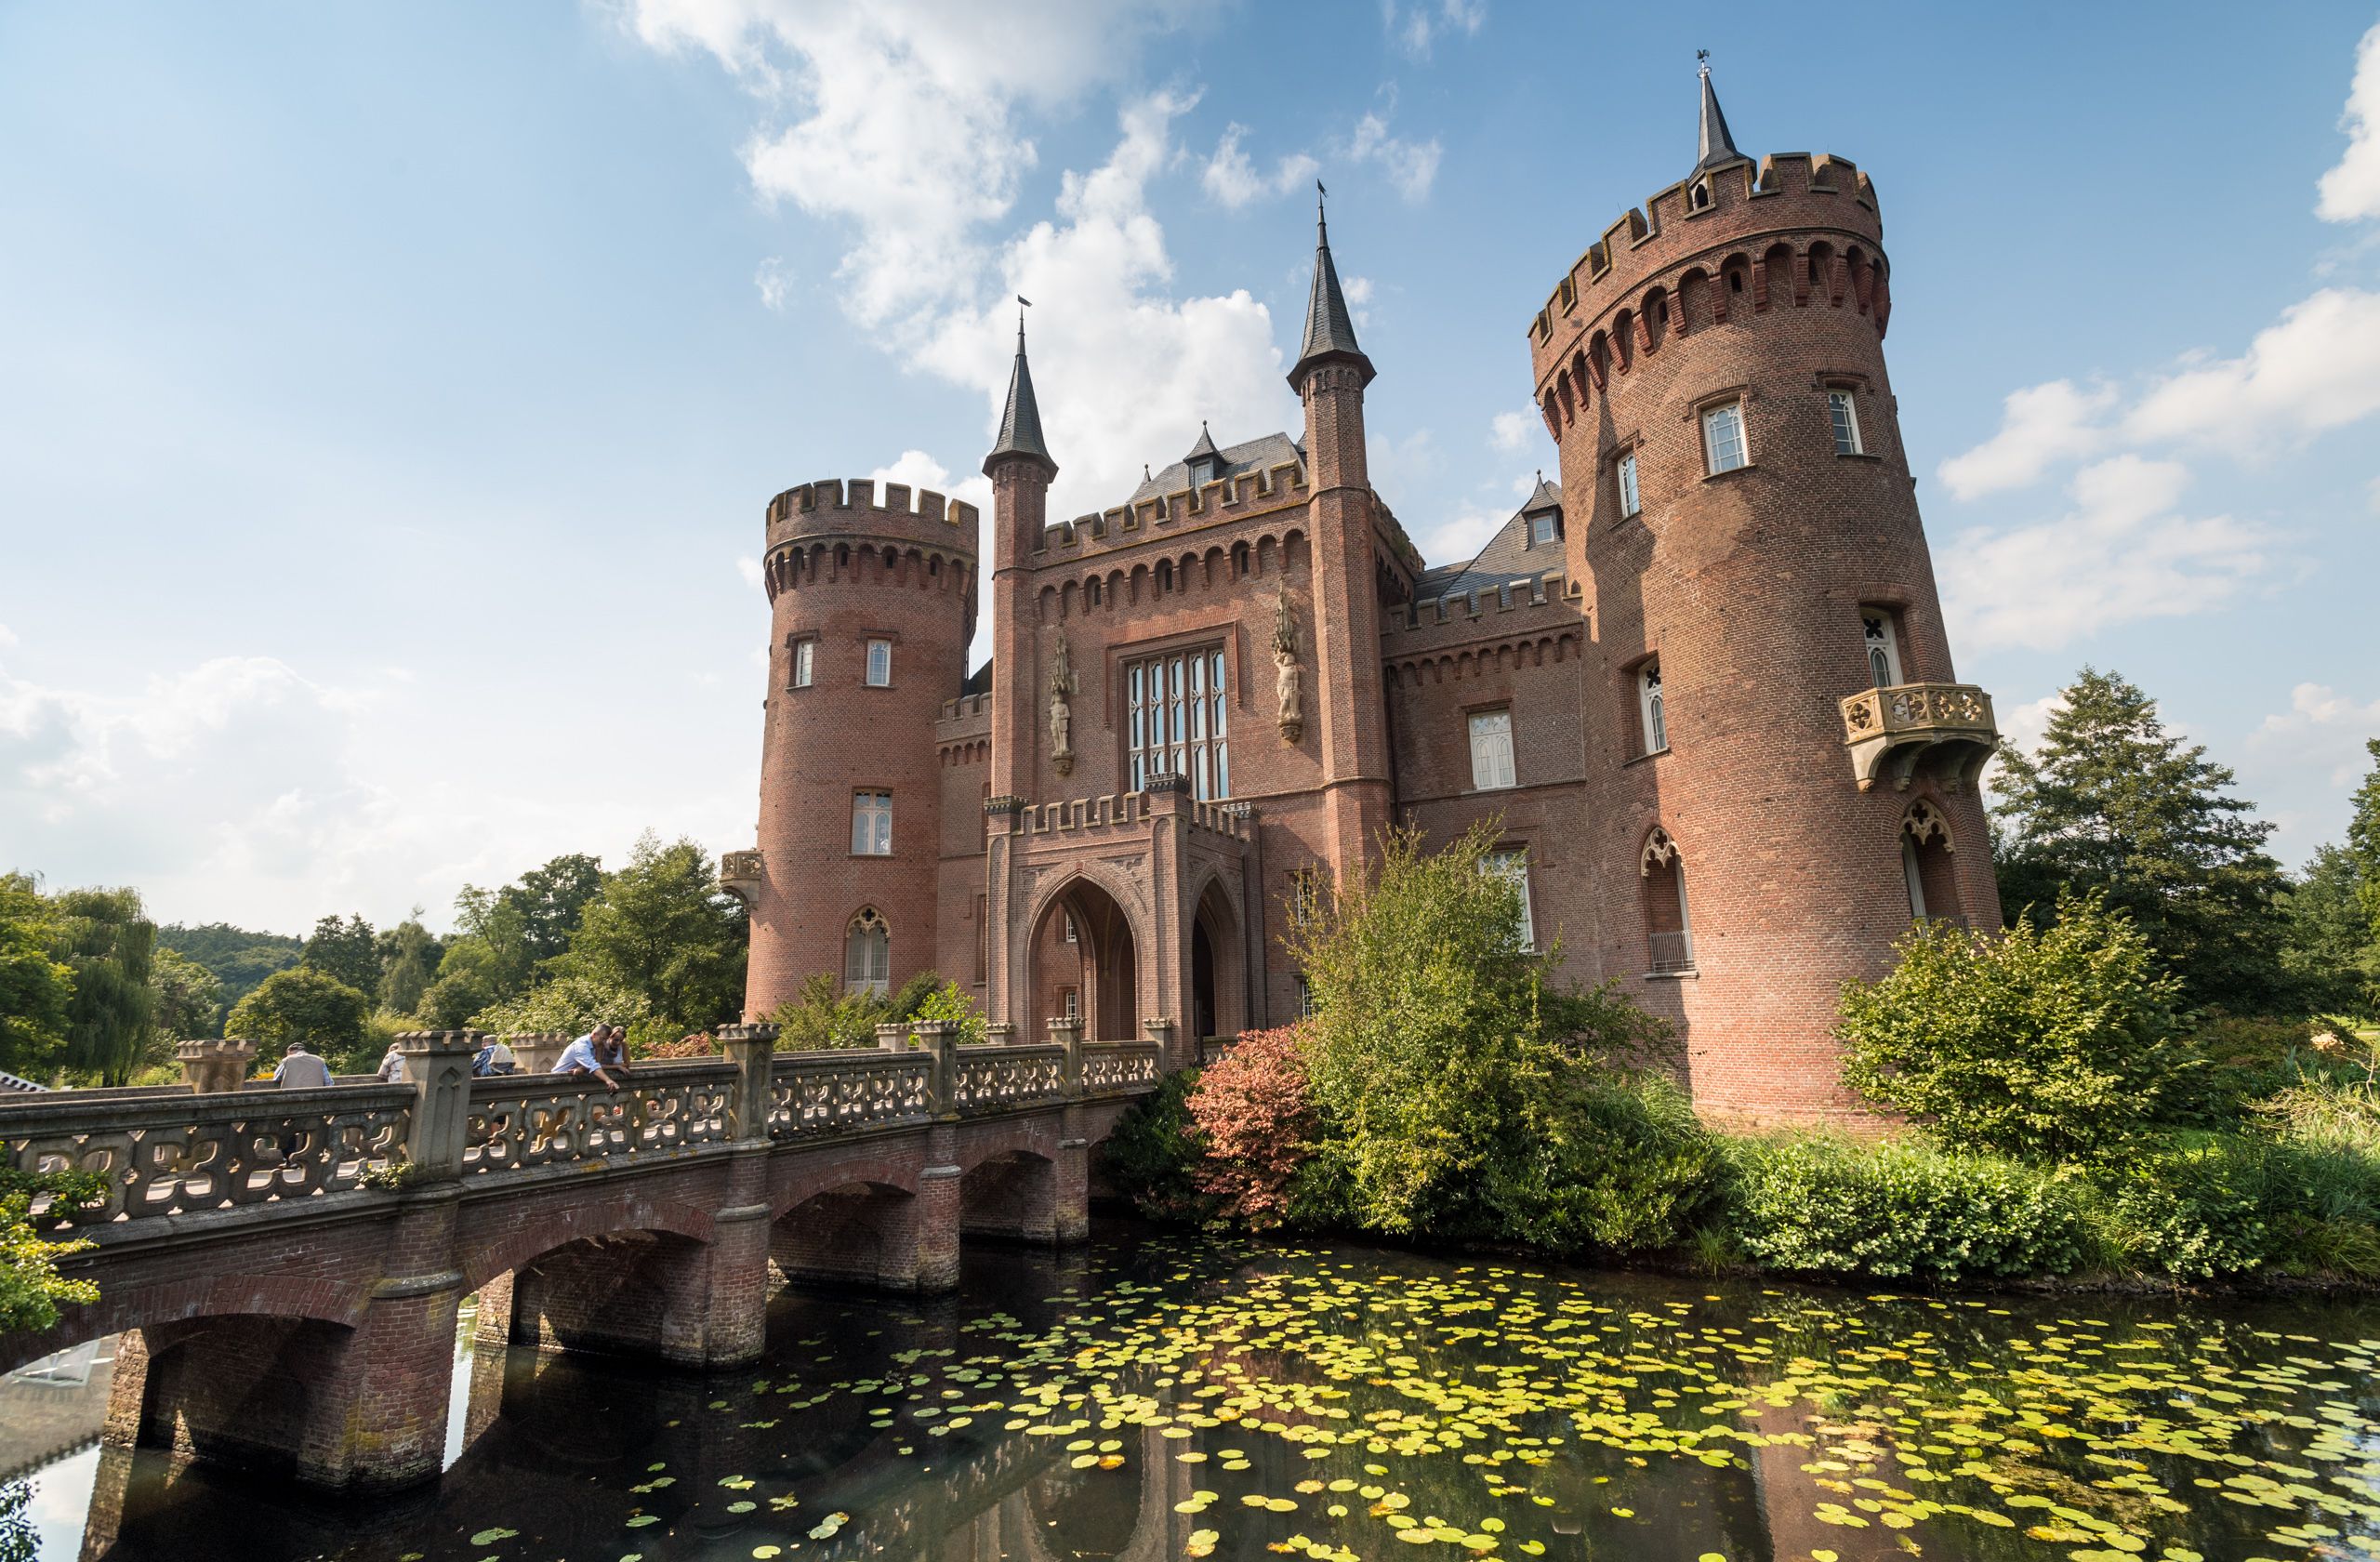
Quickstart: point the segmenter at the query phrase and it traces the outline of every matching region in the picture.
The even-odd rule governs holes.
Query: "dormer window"
[[[1556,541],[1558,536],[1557,516],[1552,512],[1546,512],[1528,517],[1528,540],[1531,547],[1550,545]]]
[[[1200,438],[1185,458],[1187,483],[1194,493],[1208,483],[1224,478],[1227,463],[1203,423]]]

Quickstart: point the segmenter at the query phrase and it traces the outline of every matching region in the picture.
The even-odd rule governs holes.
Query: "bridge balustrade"
[[[733,1063],[699,1061],[639,1065],[628,1073],[625,1088],[615,1092],[591,1076],[490,1077],[472,1079],[462,1163],[463,1175],[475,1176],[509,1170],[677,1150],[732,1139],[731,1112],[740,1074]]]
[[[769,1137],[777,1140],[802,1139],[863,1128],[886,1127],[926,1121],[933,1115],[933,1060],[927,1052],[847,1050],[775,1054],[770,1082]]]

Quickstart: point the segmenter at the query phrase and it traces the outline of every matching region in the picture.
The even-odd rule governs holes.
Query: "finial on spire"
[[[1057,467],[1047,448],[1026,355],[1024,311],[1031,303],[1020,294],[1016,298],[1020,307],[1017,347],[997,443],[984,463],[986,475],[1003,457],[1023,457],[1038,461],[1046,470],[1045,481],[1055,476]]]
[[[1693,172],[1699,174],[1718,166],[1746,160],[1734,143],[1712,83],[1708,49],[1698,49],[1700,99],[1697,161]]]
[[[1299,359],[1289,377],[1292,388],[1301,388],[1309,363],[1325,355],[1336,355],[1354,361],[1368,384],[1376,372],[1357,344],[1354,326],[1329,250],[1325,206],[1326,188],[1317,178],[1317,245],[1313,285]]]

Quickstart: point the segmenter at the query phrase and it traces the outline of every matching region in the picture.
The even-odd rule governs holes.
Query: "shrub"
[[[1198,1069],[1183,1069],[1166,1077],[1156,1092],[1139,1102],[1118,1121],[1102,1150],[1101,1167],[1109,1185],[1146,1218],[1162,1222],[1203,1222],[1217,1213],[1217,1200],[1199,1187],[1197,1172],[1207,1143],[1189,1109],[1189,1098],[1202,1078]]]
[[[2271,1182],[2265,1145],[2236,1136],[2188,1132],[2142,1145],[2135,1156],[2103,1174],[2100,1184],[2111,1221],[2111,1234],[2124,1267],[2186,1278],[2207,1278],[2257,1268],[2268,1255],[2269,1237],[2266,1211]]]
[[[960,1026],[960,1044],[978,1044],[985,1039],[987,1019],[972,997],[954,982],[941,982],[930,973],[904,987],[894,1005],[896,1018],[913,1022],[956,1022]],[[911,989],[929,980],[934,984],[911,998]]]
[[[1625,1253],[1673,1247],[1688,1242],[1696,1223],[1721,1198],[1726,1171],[1716,1141],[1697,1118],[1686,1094],[1664,1078],[1632,1078],[1578,1065],[1562,1068],[1552,1111],[1540,1127],[1542,1179],[1532,1198],[1514,1200],[1507,1211],[1509,1237],[1556,1251],[1593,1248]]]
[[[0,1333],[46,1330],[57,1321],[60,1304],[87,1304],[98,1300],[98,1289],[88,1281],[64,1278],[57,1273],[57,1259],[93,1247],[89,1239],[53,1240],[43,1234],[68,1221],[76,1206],[100,1198],[106,1192],[99,1174],[88,1172],[29,1172],[0,1166]]]
[[[1422,854],[1416,832],[1390,831],[1371,873],[1353,875],[1303,912],[1290,937],[1316,1006],[1304,1052],[1318,1132],[1311,1192],[1329,1195],[1334,1217],[1361,1229],[1456,1239],[1504,1239],[1540,1218],[1549,1185],[1542,1137],[1560,1110],[1561,1079],[1580,1053],[1635,1052],[1665,1031],[1608,987],[1581,996],[1550,980],[1559,951],[1524,946],[1518,886],[1489,861],[1499,823],[1489,819],[1435,854]]]
[[[1899,942],[1897,966],[1876,983],[1847,982],[1841,1009],[1845,1082],[1879,1105],[1929,1119],[1945,1146],[2047,1160],[2074,1160],[2107,1154],[2156,1120],[2194,1066],[2173,1008],[2178,984],[2159,972],[2148,943],[2122,914],[2109,912],[2096,896],[2060,899],[2056,920],[2045,930],[2024,921],[2000,934],[1972,932],[1943,921],[1921,922]]]
[[[1299,1026],[1244,1033],[1228,1053],[1205,1068],[1187,1100],[1187,1109],[1206,1149],[1193,1174],[1199,1191],[1212,1198],[1218,1211],[1258,1229],[1277,1225],[1301,1213],[1298,1186],[1311,1156],[1314,1123]]]
[[[840,992],[837,980],[831,973],[816,973],[804,980],[795,998],[780,1004],[769,1018],[780,1027],[779,1050],[804,1051],[875,1047],[874,1026],[892,1019],[892,1007],[886,999],[866,990],[847,994]]]
[[[1969,1277],[2065,1273],[2078,1266],[2090,1242],[2085,1189],[2040,1168],[1991,1156],[1944,1150],[1912,1138],[1876,1144],[1808,1136],[1729,1141],[1735,1174],[1732,1220],[1736,1240],[1750,1260],[1779,1269],[1949,1283]]]

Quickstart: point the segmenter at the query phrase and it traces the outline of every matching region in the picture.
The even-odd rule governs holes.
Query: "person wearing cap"
[[[302,1039],[289,1042],[284,1058],[274,1071],[273,1079],[281,1088],[327,1088],[333,1083],[331,1072],[324,1059],[309,1051]]]

